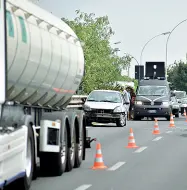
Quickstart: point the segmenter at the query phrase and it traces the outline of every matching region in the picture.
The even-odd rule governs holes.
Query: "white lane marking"
[[[151,141],[157,141],[163,138],[164,137],[159,136],[161,137],[157,137]]]
[[[172,131],[168,131],[165,133],[172,133]]]
[[[133,153],[139,153],[145,150],[146,149],[148,148],[146,147],[142,147],[138,149]]]
[[[123,165],[127,163],[125,162],[119,162],[117,163],[108,169],[110,171],[114,171],[118,169]]]
[[[85,184],[75,189],[76,190],[85,190],[91,187],[93,185],[89,184]]]

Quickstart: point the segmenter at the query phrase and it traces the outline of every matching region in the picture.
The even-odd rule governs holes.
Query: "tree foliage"
[[[84,42],[83,51],[84,49],[85,63],[85,75],[82,84],[83,89],[85,94],[95,89],[99,89],[108,88],[109,84],[111,84],[116,81],[123,80],[126,78],[121,75],[121,71],[129,66],[132,58],[128,56],[120,57],[115,54],[115,49],[112,49],[110,43],[110,39],[114,32],[110,26],[109,20],[107,16],[97,17],[93,13],[89,14],[76,10],[77,17],[73,20],[69,20],[64,18],[61,19],[64,21],[75,31],[80,40]]]
[[[171,84],[172,89],[178,90],[185,91],[187,92],[187,64],[185,62],[181,61],[177,62],[176,62],[168,68],[168,80]]]

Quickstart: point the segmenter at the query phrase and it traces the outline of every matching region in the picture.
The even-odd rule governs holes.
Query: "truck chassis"
[[[69,172],[74,168],[79,168],[83,160],[85,160],[85,149],[91,147],[90,143],[94,140],[87,136],[86,123],[83,110],[66,110],[60,111],[47,108],[24,106],[18,105],[12,102],[9,102],[1,108],[1,115],[0,146],[0,189],[7,187],[10,189],[28,190],[30,187],[32,179],[36,179],[39,174],[42,176],[61,176],[65,171]]]

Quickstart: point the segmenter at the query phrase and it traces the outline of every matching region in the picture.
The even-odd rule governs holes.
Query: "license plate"
[[[156,113],[156,110],[148,110],[149,113]]]
[[[110,114],[97,114],[97,117],[105,117],[108,118],[113,116]]]

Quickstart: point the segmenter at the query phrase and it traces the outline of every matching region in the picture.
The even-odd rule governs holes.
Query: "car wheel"
[[[168,116],[166,117],[167,121],[170,121],[170,116]]]
[[[126,121],[127,119],[126,114],[120,114],[120,118],[116,120],[116,124],[118,127],[122,127],[126,126]]]
[[[179,112],[175,114],[175,118],[176,116],[178,119],[179,115]]]

